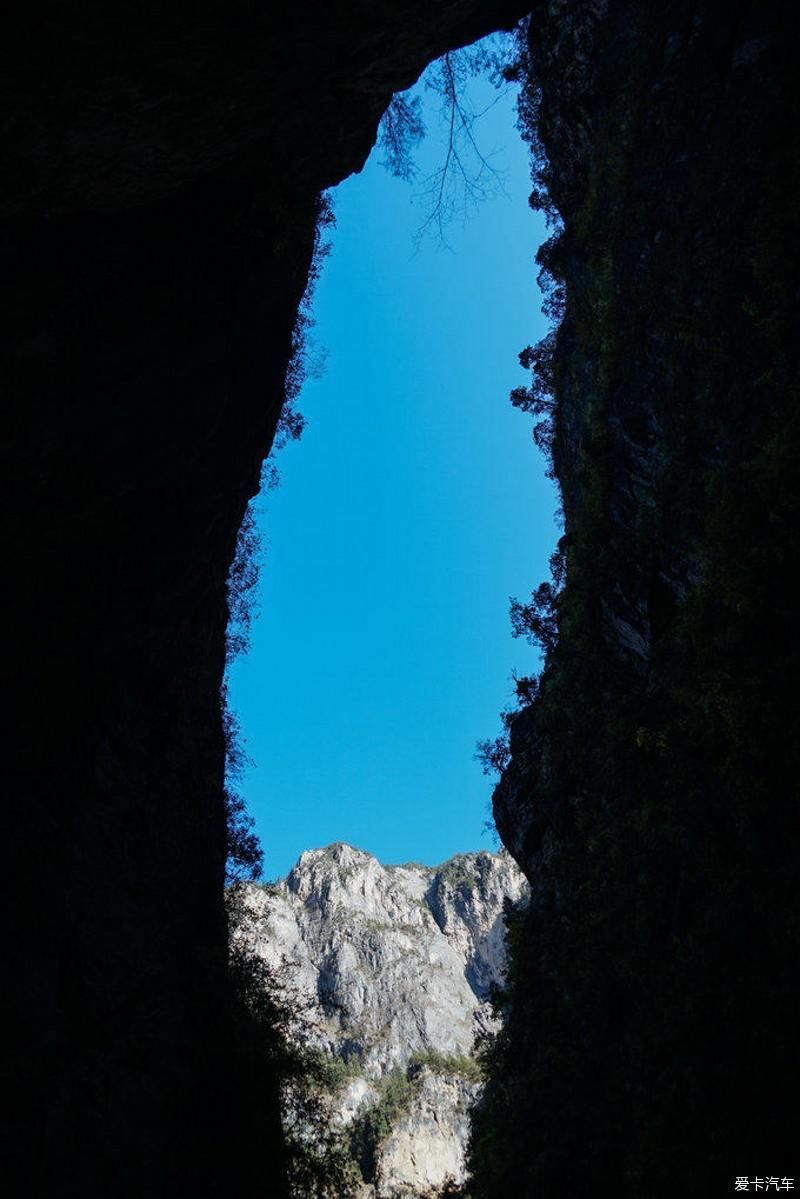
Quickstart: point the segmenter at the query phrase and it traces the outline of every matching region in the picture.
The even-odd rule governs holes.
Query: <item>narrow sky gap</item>
[[[434,864],[459,851],[494,847],[485,830],[492,785],[473,758],[476,740],[499,732],[498,712],[512,703],[511,670],[528,673],[537,666],[535,651],[510,636],[508,596],[525,597],[546,575],[554,543],[556,495],[531,436],[530,418],[511,408],[509,389],[527,380],[516,355],[546,332],[536,280],[535,251],[546,235],[542,218],[526,205],[530,186],[529,155],[516,130],[513,93],[492,104],[475,129],[483,151],[504,177],[504,192],[483,203],[466,224],[447,227],[449,250],[428,238],[415,253],[414,238],[427,213],[413,198],[421,180],[443,161],[445,132],[437,118],[438,98],[425,94],[427,138],[417,152],[418,184],[399,182],[381,167],[378,148],[361,174],[340,185],[334,196],[337,228],[314,302],[315,342],[328,352],[324,377],[307,382],[298,405],[308,421],[301,441],[279,454],[280,486],[255,504],[266,548],[250,652],[231,667],[230,694],[253,765],[241,784],[266,853],[265,877],[285,875],[302,850],[343,839],[390,862],[413,860]],[[497,96],[489,85],[475,81],[475,108],[484,108]]]

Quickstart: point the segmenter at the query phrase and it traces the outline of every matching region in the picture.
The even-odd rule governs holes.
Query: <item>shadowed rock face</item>
[[[532,902],[515,932],[509,1017],[475,1138],[476,1197],[610,1191],[639,1198],[660,1196],[677,1161],[685,1194],[704,1195],[734,1173],[733,1162],[783,1156],[795,1138],[795,1113],[780,1093],[786,1062],[798,1057],[797,1023],[788,997],[797,994],[796,845],[798,628],[787,601],[798,566],[798,508],[797,197],[800,168],[796,127],[800,103],[787,8],[779,3],[672,0],[658,6],[620,0],[542,0],[531,12],[529,103],[538,108],[538,135],[549,159],[548,184],[564,229],[543,254],[564,290],[564,315],[553,353],[553,457],[564,500],[566,580],[558,603],[559,633],[534,702],[511,723],[511,761],[494,794],[494,813],[504,842],[532,881]]]
[[[3,325],[6,600],[4,657],[12,715],[6,771],[8,845],[12,859],[13,982],[6,996],[16,1043],[10,1064],[17,1114],[11,1138],[21,1194],[107,1195],[125,1188],[150,1196],[264,1184],[264,1154],[252,1163],[249,1121],[272,1130],[269,1170],[280,1193],[275,1099],[236,1057],[235,1028],[225,974],[223,748],[219,709],[226,617],[225,580],[242,514],[274,435],[294,318],[311,257],[317,194],[363,164],[391,93],[409,84],[435,55],[515,20],[518,4],[477,2],[462,4],[334,5],[321,12],[245,4],[200,4],[188,15],[163,5],[40,5],[6,40],[2,270],[8,298]]]

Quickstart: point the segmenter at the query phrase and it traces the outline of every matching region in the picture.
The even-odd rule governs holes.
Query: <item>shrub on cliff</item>
[[[289,971],[272,968],[255,950],[258,930],[250,909],[247,889],[240,883],[228,888],[226,901],[231,932],[229,966],[238,1005],[238,1055],[246,1065],[247,1084],[259,1104],[279,1104],[279,1115],[284,1134],[283,1167],[291,1199],[353,1199],[361,1182],[361,1174],[354,1159],[348,1135],[333,1124],[327,1097],[331,1087],[341,1085],[347,1070],[343,1063],[313,1048],[308,1007],[294,989]]]

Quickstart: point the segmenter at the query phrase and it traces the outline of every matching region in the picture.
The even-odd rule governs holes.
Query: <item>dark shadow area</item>
[[[526,111],[539,171],[538,202],[554,206],[564,223],[538,254],[561,310],[559,331],[530,354],[534,385],[517,400],[541,419],[564,501],[565,529],[553,580],[511,615],[546,654],[542,677],[527,684],[527,704],[510,725],[506,767],[493,799],[498,829],[533,884],[530,908],[511,921],[512,965],[504,1031],[486,1059],[490,1080],[473,1134],[474,1196],[612,1193],[663,1196],[678,1169],[681,1192],[697,1196],[752,1186],[763,1170],[791,1178],[796,1101],[787,1097],[799,1043],[791,1009],[797,992],[795,907],[798,635],[789,582],[797,566],[797,359],[793,336],[798,248],[794,201],[798,178],[797,83],[780,5],[671,4],[657,7],[622,4],[535,8],[531,21]]]
[[[11,709],[5,779],[10,922],[6,1068],[13,1111],[4,1158],[10,1195],[286,1195],[274,1049],[264,1045],[248,978],[230,969],[223,895],[226,845],[222,711],[228,573],[240,525],[279,420],[295,317],[311,261],[320,192],[363,164],[386,106],[434,57],[523,16],[517,4],[338,6],[314,13],[201,3],[190,17],[155,6],[43,5],[8,40],[3,227],[5,432],[6,662]],[[796,1105],[785,1101],[797,1056],[794,796],[797,776],[797,625],[791,598],[797,567],[797,82],[785,9],[774,3],[677,0],[661,5],[535,4],[527,62],[528,129],[541,170],[536,202],[553,206],[563,225],[539,257],[559,293],[560,331],[531,363],[537,375],[519,405],[542,417],[565,507],[564,577],[519,610],[520,629],[545,646],[546,666],[511,725],[494,806],[503,839],[532,882],[531,908],[511,922],[513,965],[503,1033],[487,1054],[489,1081],[473,1134],[474,1198],[615,1192],[642,1199],[672,1190],[696,1196],[732,1189],[735,1174],[790,1170]]]
[[[225,661],[226,580],[242,518],[279,418],[297,308],[310,266],[319,192],[364,163],[391,95],[410,84],[431,59],[519,17],[516,6],[475,2],[433,11],[412,3],[368,13],[359,6],[271,13],[263,6],[200,3],[187,14],[148,4],[88,5],[78,11],[45,2],[17,21],[5,41],[4,75],[11,100],[4,119],[3,277],[8,297],[3,328],[6,417],[3,465],[8,610],[3,654],[12,704],[5,782],[13,973],[5,994],[11,1050],[5,1063],[14,1115],[4,1162],[12,1194],[80,1196],[269,1193],[284,1193],[276,1085],[253,1058],[250,1028],[228,970],[223,887],[226,844],[221,686]]]

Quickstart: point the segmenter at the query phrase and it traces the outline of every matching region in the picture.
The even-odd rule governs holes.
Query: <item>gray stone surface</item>
[[[348,1060],[355,1076],[333,1099],[333,1118],[346,1127],[378,1099],[381,1081],[428,1053],[463,1059],[472,1056],[476,1032],[491,1027],[493,1018],[488,1000],[491,986],[503,984],[506,960],[503,903],[522,900],[528,886],[507,852],[458,855],[436,869],[419,865],[386,866],[367,853],[341,843],[304,853],[287,878],[271,886],[251,886],[246,893],[255,948],[278,972],[297,1004],[307,1010],[306,1035],[320,1048]],[[463,1179],[469,1105],[479,1091],[479,1083],[438,1062],[433,1069],[421,1065],[415,1072],[413,1092],[406,1108],[395,1120],[376,1155],[375,1194],[380,1197],[415,1195],[450,1178]]]
[[[469,1131],[469,1107],[479,1093],[479,1084],[458,1077],[424,1070],[419,1078],[419,1086],[407,1111],[398,1118],[380,1150],[375,1191],[378,1197],[412,1196],[442,1186],[449,1178],[458,1183],[463,1182],[465,1149]]]

